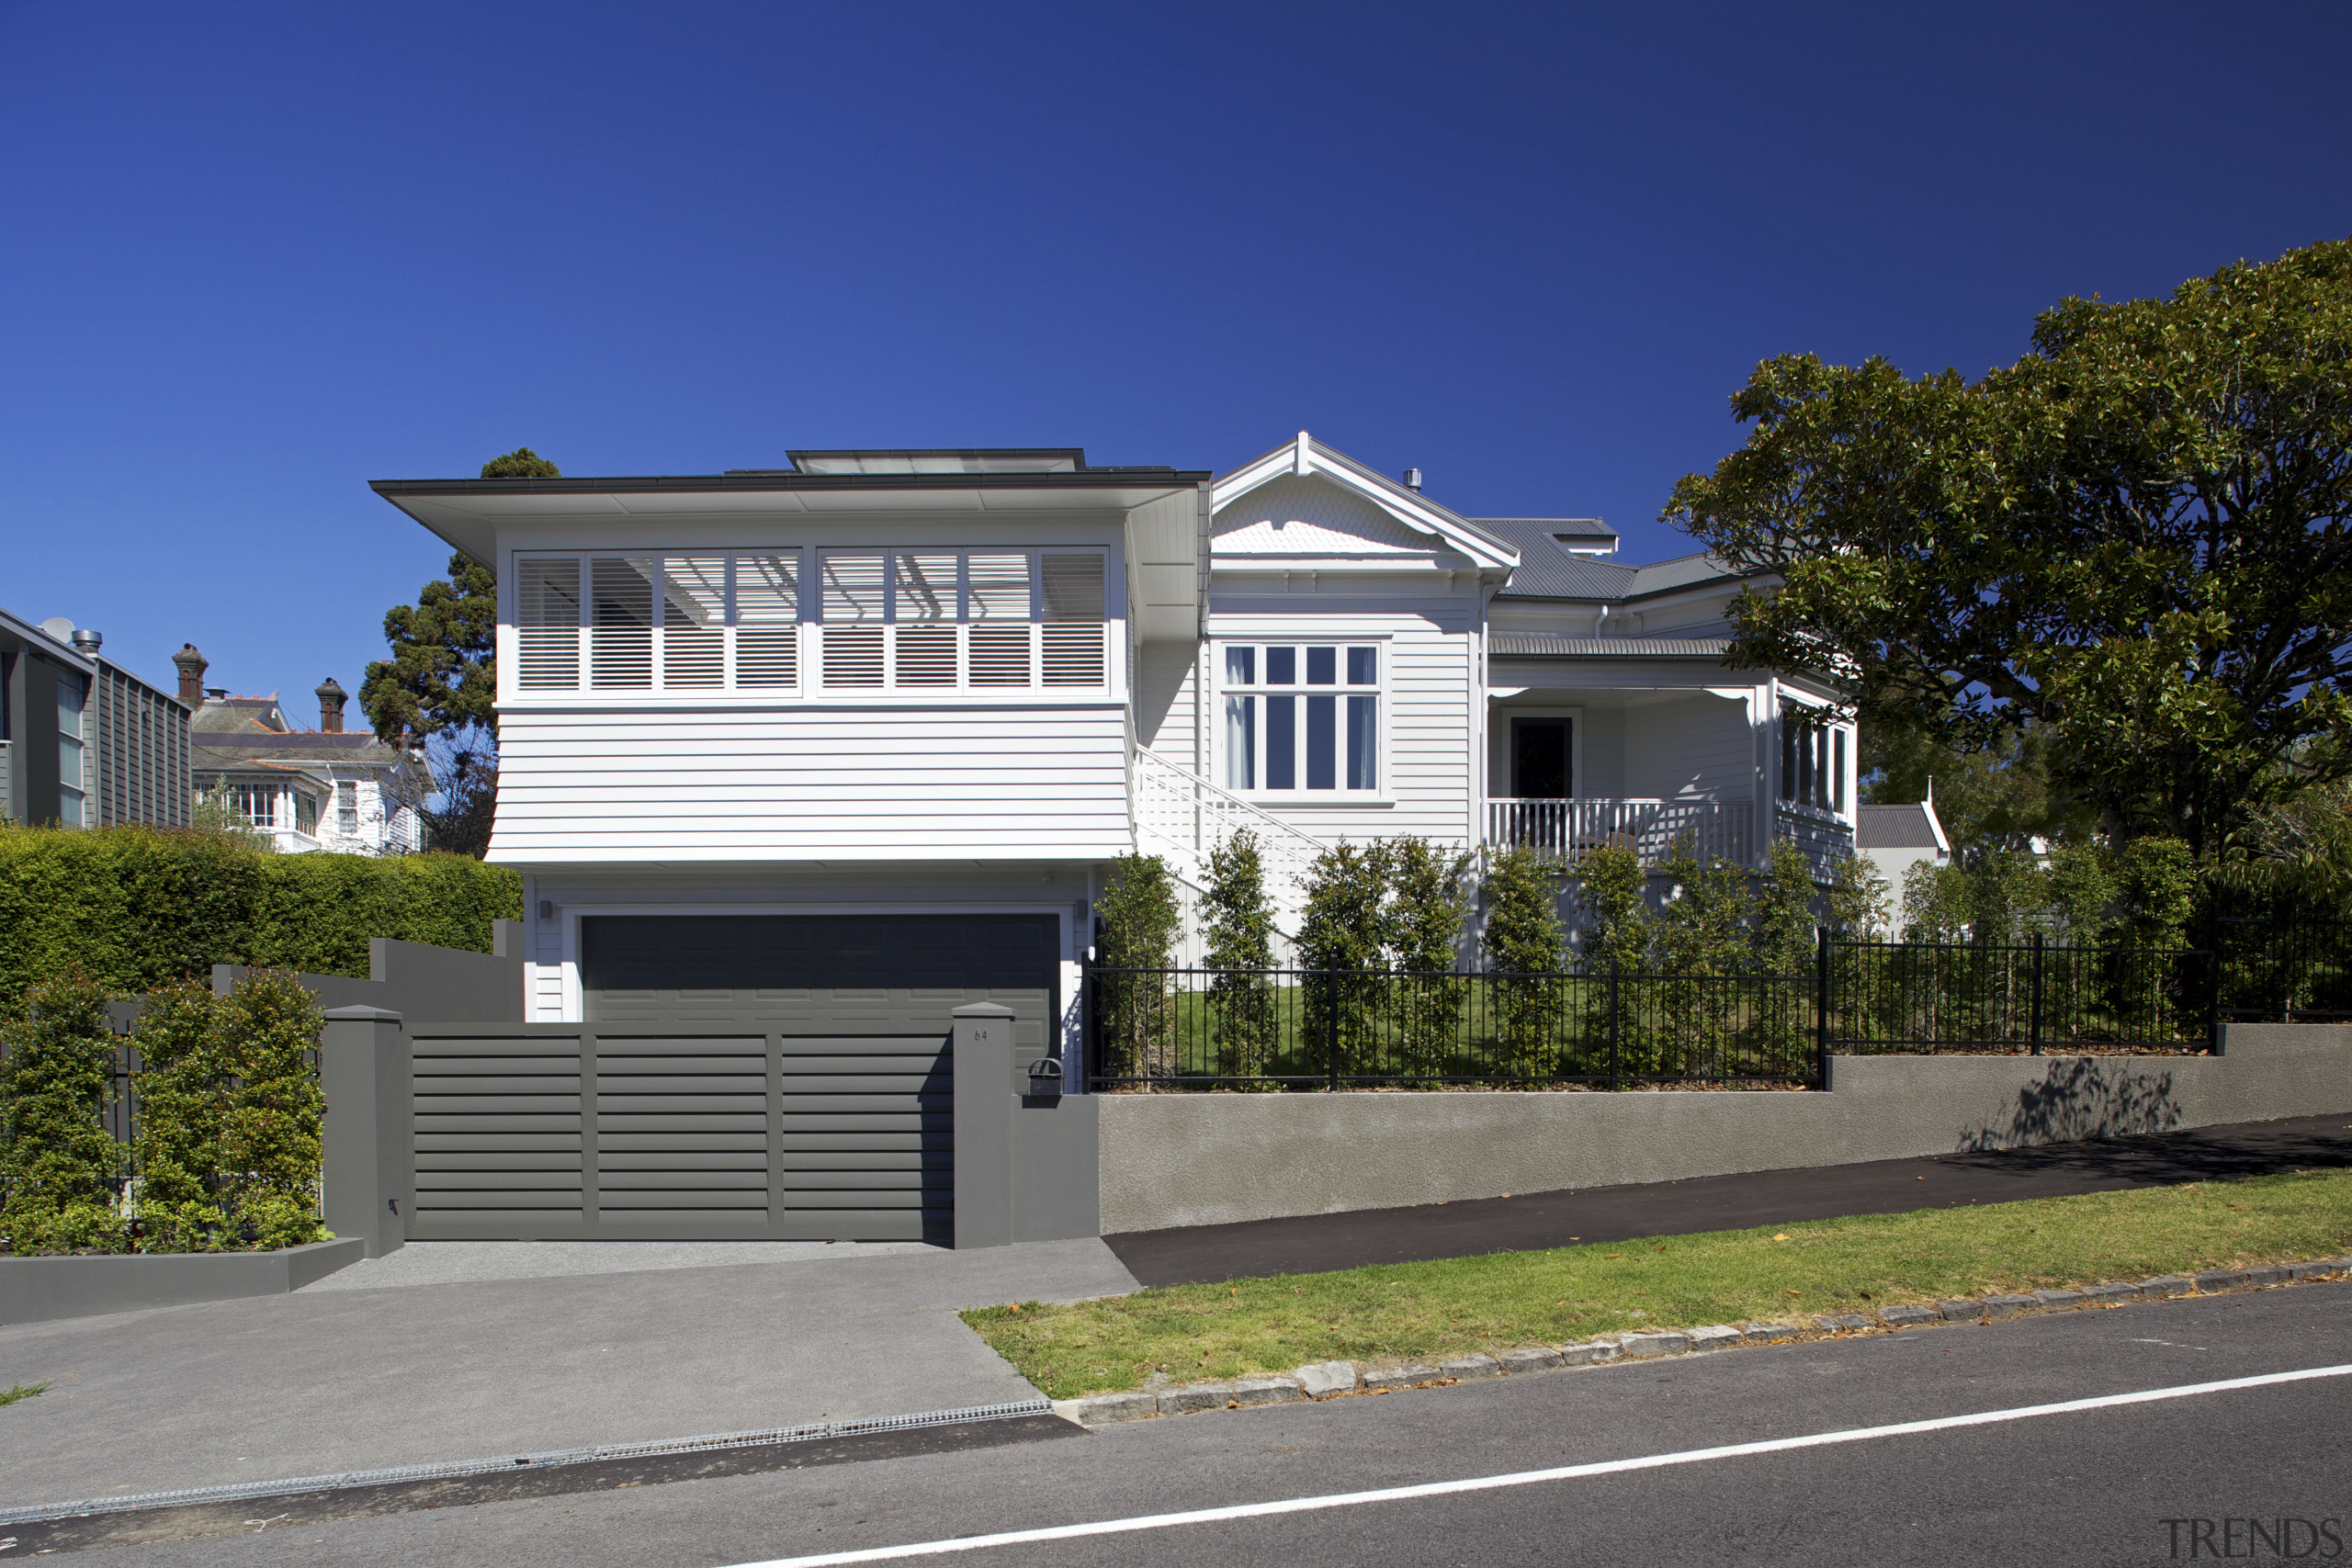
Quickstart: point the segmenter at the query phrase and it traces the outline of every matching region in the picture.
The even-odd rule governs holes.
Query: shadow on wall
[[[1962,1134],[1959,1152],[1988,1152],[2034,1145],[2071,1143],[2170,1131],[2180,1125],[2184,1115],[2174,1094],[2173,1072],[2109,1066],[2103,1059],[2076,1057],[2053,1061],[2043,1081],[2019,1089],[2017,1105],[2005,1126],[1987,1122]]]

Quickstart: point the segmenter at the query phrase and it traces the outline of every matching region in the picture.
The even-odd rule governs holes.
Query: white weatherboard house
[[[533,1017],[544,1021],[754,1022],[823,1016],[825,1028],[927,1031],[959,1001],[1013,1000],[1027,1043],[1053,1051],[1073,1026],[1075,977],[1110,860],[1133,849],[1159,853],[1194,882],[1204,848],[1244,825],[1264,840],[1287,911],[1308,858],[1336,840],[1413,834],[1478,848],[1524,842],[1562,853],[1613,840],[1657,858],[1678,836],[1752,864],[1781,836],[1817,857],[1852,852],[1855,744],[1816,685],[1724,667],[1724,609],[1745,582],[1704,556],[1634,568],[1612,560],[1617,536],[1589,520],[1466,518],[1301,434],[1222,477],[1162,468],[1090,468],[1077,450],[793,452],[791,468],[678,478],[379,481],[379,493],[498,575],[502,772],[492,858],[526,874]]]

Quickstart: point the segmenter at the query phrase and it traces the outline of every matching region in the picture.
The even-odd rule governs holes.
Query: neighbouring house
[[[423,848],[421,807],[431,783],[418,752],[344,728],[345,691],[330,677],[315,690],[322,712],[318,729],[297,730],[288,722],[277,696],[238,696],[201,684],[209,663],[192,643],[175,656],[183,701],[196,705],[190,724],[195,789],[220,801],[282,852],[404,853]]]
[[[1520,843],[1564,860],[1594,844],[1630,844],[1655,865],[1677,840],[1758,866],[1777,839],[1800,843],[1821,870],[1852,848],[1854,742],[1818,686],[1724,668],[1724,609],[1747,582],[1703,556],[1644,567],[1615,562],[1616,537],[1589,519],[1469,519],[1302,434],[1229,473],[1091,465],[1078,449],[792,451],[789,468],[689,477],[379,480],[376,492],[497,576],[500,774],[490,859],[524,874],[528,1019],[582,1032],[534,1037],[531,1063],[492,1038],[417,1043],[413,1236],[922,1236],[945,1224],[966,1108],[943,1098],[950,1010],[996,1003],[1019,1065],[1076,1055],[1080,966],[1114,857],[1158,852],[1196,890],[1208,850],[1239,828],[1260,835],[1283,919],[1295,919],[1308,863],[1340,840],[1418,834],[1482,851]],[[1091,1166],[1020,1201],[1093,1213]]]
[[[0,609],[0,817],[21,823],[83,829],[132,823],[184,828],[189,821],[191,754],[188,707],[102,655],[101,635],[57,616],[36,626]]]
[[[1952,850],[1934,806],[1931,784],[1924,801],[1915,804],[1860,805],[1856,811],[1856,848],[1887,882],[1893,894],[1893,930],[1899,934],[1904,923],[1902,896],[1906,877],[1914,865],[1924,862],[1939,865],[1951,863]]]

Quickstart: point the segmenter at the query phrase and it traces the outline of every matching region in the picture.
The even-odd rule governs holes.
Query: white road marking
[[[1475,1478],[1107,1520],[743,1563],[732,1568],[820,1568],[1013,1546],[1445,1495],[2018,1421],[2352,1374],[2352,1364],[2288,1371],[1964,1415]]]

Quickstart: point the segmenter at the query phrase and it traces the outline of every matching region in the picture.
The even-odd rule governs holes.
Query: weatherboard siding
[[[1715,697],[1700,695],[1628,709],[1625,716],[1624,762],[1627,795],[1640,799],[1711,795],[1728,799],[1754,796],[1753,745],[1744,705]]]
[[[1128,847],[1122,710],[1110,704],[1007,709],[818,709],[696,714],[650,711],[535,713],[511,710],[502,716],[500,801],[491,859],[522,864],[671,860],[714,862],[773,860],[1109,858]]]

